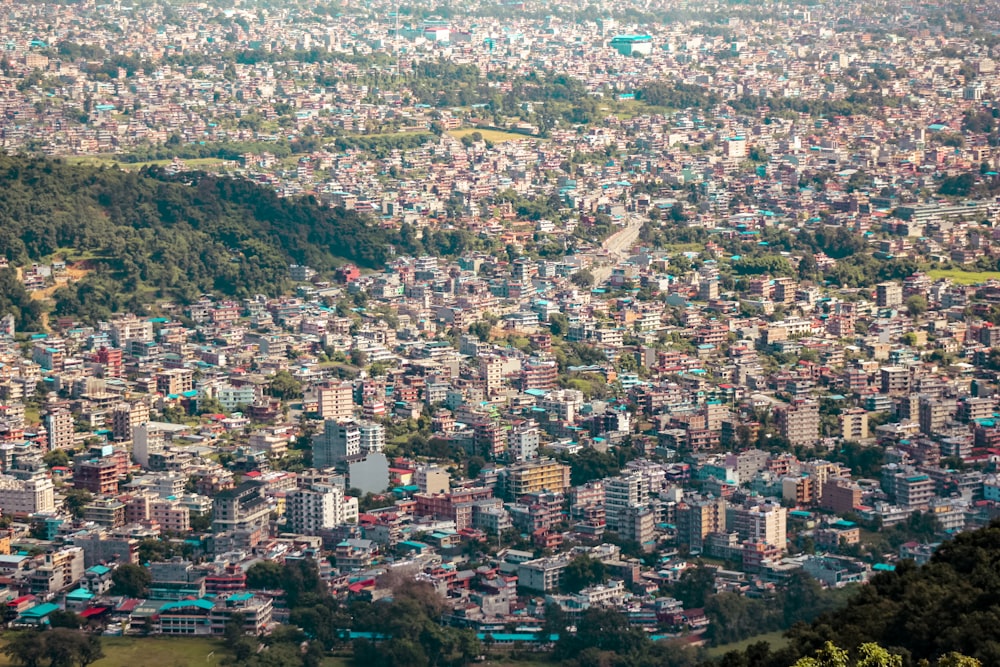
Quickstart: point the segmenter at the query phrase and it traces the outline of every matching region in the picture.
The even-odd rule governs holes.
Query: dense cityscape
[[[0,0],[0,524],[3,663],[28,667],[192,667],[207,664],[283,667],[519,665],[640,666],[1000,665],[995,571],[1000,512],[1000,7],[994,2],[699,3],[631,0],[624,3],[367,3]]]

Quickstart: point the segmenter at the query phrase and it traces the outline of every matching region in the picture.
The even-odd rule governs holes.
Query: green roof
[[[181,609],[191,607],[196,607],[205,610],[210,610],[214,607],[214,603],[212,601],[201,599],[195,600],[185,600],[169,602],[164,605],[159,609],[160,613],[177,609]]]
[[[50,603],[43,603],[27,610],[21,614],[21,617],[25,619],[41,619],[47,616],[53,612],[60,609],[58,605]]]

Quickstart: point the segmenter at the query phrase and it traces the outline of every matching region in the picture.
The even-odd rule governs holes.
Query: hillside
[[[345,259],[366,267],[380,267],[388,257],[390,240],[385,232],[350,210],[321,208],[311,197],[280,198],[269,188],[248,181],[195,173],[171,175],[154,166],[131,172],[46,159],[0,156],[0,255],[19,265],[67,255],[86,258],[89,273],[81,280],[54,292],[55,314],[94,319],[156,297],[188,301],[207,291],[242,298],[256,293],[279,294],[287,285],[287,265],[294,261],[326,271]]]
[[[853,650],[866,643],[874,643],[903,656],[904,665],[917,665],[924,659],[931,663],[954,651],[980,660],[983,665],[1000,665],[1000,521],[985,528],[958,535],[939,549],[929,564],[919,567],[908,561],[900,562],[895,571],[878,574],[842,608],[822,616],[810,625],[800,624],[787,633],[791,645],[772,654],[761,644],[740,654],[730,653],[720,664],[750,667],[786,667],[799,657],[812,655],[828,642]]]

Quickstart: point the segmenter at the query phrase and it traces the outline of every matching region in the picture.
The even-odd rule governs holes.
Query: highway
[[[595,285],[600,285],[609,279],[615,265],[629,256],[628,252],[636,241],[645,219],[641,217],[636,218],[629,214],[626,226],[606,239],[602,244],[603,249],[611,254],[612,262],[606,265],[596,266],[590,269],[595,279]]]

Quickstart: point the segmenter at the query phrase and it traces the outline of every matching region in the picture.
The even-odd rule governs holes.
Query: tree
[[[469,334],[476,336],[480,341],[484,342],[489,341],[493,327],[489,322],[483,319],[481,319],[469,325]]]
[[[113,594],[136,598],[141,598],[147,595],[149,585],[152,581],[152,576],[146,568],[139,565],[128,563],[123,563],[115,568],[112,574]]]
[[[45,657],[45,651],[43,635],[39,630],[26,630],[5,636],[4,646],[0,650],[12,663],[26,667],[40,667],[40,663]]]
[[[58,628],[79,629],[81,625],[81,620],[78,615],[70,611],[58,609],[52,612],[49,616],[49,623],[51,628]]]
[[[674,587],[674,597],[683,602],[685,608],[703,608],[714,589],[715,575],[714,571],[700,562],[697,567],[687,569],[680,577]]]
[[[201,513],[192,511],[189,516],[190,527],[193,532],[198,533],[208,532],[211,528],[212,520],[212,516],[210,512]]]
[[[564,336],[568,333],[569,325],[569,319],[564,313],[554,313],[549,316],[550,333],[554,336]]]
[[[561,586],[564,592],[571,593],[577,593],[582,589],[594,584],[603,582],[606,578],[606,570],[604,563],[583,553],[575,558],[566,565],[561,578]]]
[[[583,269],[576,272],[570,277],[570,281],[575,285],[582,288],[591,288],[595,283],[595,277],[588,269]]]
[[[300,382],[286,370],[279,370],[271,379],[269,383],[269,390],[271,395],[282,400],[288,400],[301,397],[302,393],[302,386]]]
[[[82,489],[72,489],[66,493],[64,503],[68,511],[76,518],[83,518],[84,507],[93,501],[93,496],[89,491]]]
[[[283,577],[283,569],[281,565],[274,561],[259,561],[246,570],[247,584],[247,588],[254,590],[277,590],[281,588]]]
[[[69,457],[66,451],[62,449],[52,449],[43,456],[43,461],[49,468],[60,467],[66,467],[69,463]]]
[[[916,318],[926,312],[928,306],[926,298],[923,295],[915,294],[907,298],[905,305],[907,310],[911,317]]]
[[[832,642],[827,642],[822,649],[816,652],[816,656],[803,658],[796,662],[794,667],[902,667],[903,661],[901,656],[890,653],[885,649],[874,643],[866,643],[861,645],[858,650],[858,660],[851,660],[848,651],[837,647]]]

